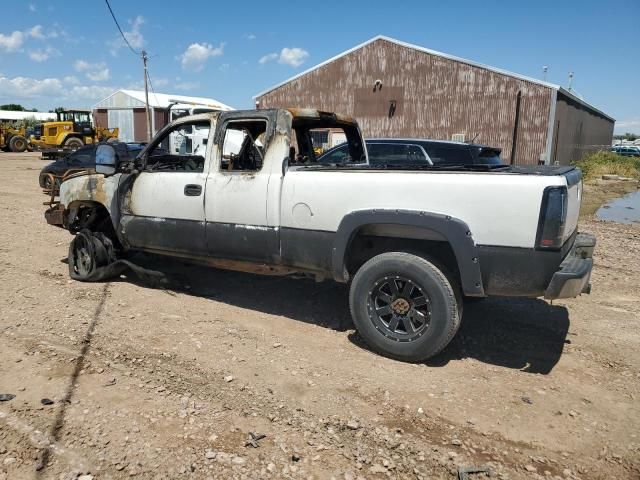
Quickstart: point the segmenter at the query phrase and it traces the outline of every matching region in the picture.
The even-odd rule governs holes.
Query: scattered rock
[[[50,405],[54,404],[54,401],[48,398],[45,398],[41,399],[41,404],[44,405]]]
[[[282,346],[282,344],[278,342],[277,342],[273,344],[273,348],[278,348]]]
[[[374,474],[377,473],[387,473],[387,468],[386,468],[383,466],[378,464],[374,464],[369,468],[369,472]]]
[[[4,459],[3,464],[6,465],[10,465],[16,462],[17,461],[15,457],[8,457]]]
[[[291,459],[293,462],[297,462],[300,461],[301,457],[296,453],[294,453],[293,455],[292,453]]]
[[[15,395],[13,394],[0,394],[0,402],[10,401],[11,400],[15,398]]]
[[[522,396],[521,399],[524,403],[531,405],[533,404],[533,402],[530,397],[526,396]]]
[[[524,467],[526,471],[530,472],[534,472],[537,471],[537,468],[532,465],[527,465]]]
[[[210,450],[206,450],[205,453],[205,458],[211,460],[211,459],[215,459],[217,455],[217,452]]]
[[[81,476],[77,477],[77,480],[93,480],[93,475],[89,474],[85,474],[83,475],[79,475]]]
[[[352,430],[356,430],[360,428],[360,426],[358,422],[354,420],[349,420],[346,425],[348,429]]]
[[[237,456],[232,459],[232,463],[236,465],[243,465],[247,462],[246,461],[243,457]]]
[[[453,439],[451,442],[451,444],[457,446],[461,446],[462,444],[462,442],[458,439]]]
[[[224,381],[228,383],[233,381],[234,379],[235,378],[231,375],[228,375],[224,377]]]

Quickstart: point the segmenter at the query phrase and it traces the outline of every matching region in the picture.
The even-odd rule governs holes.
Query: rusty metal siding
[[[153,123],[155,131],[154,133],[158,132],[162,128],[168,123],[168,111],[163,109],[153,109]]]
[[[587,109],[582,105],[559,92],[556,107],[556,113],[552,151],[552,161],[564,165],[580,160],[586,154],[596,151],[609,148],[612,144],[614,124],[612,120]]]
[[[517,95],[521,91],[521,101],[516,153],[516,164],[536,164],[545,152],[551,101],[550,88],[503,74],[379,39],[266,93],[258,98],[260,108],[306,107],[339,112],[356,117],[366,137],[420,137],[450,140],[453,134],[464,133],[468,141],[476,137],[476,142],[502,148],[502,159],[510,162]],[[401,107],[391,116],[378,106],[395,98],[401,90],[404,97],[395,99]],[[365,98],[378,105],[358,105],[355,100]],[[382,88],[373,93],[376,80],[382,80]],[[370,89],[372,94],[364,96],[361,89]]]
[[[97,128],[98,127],[108,128],[108,114],[106,109],[95,109],[93,112],[93,116],[94,124]]]
[[[140,141],[144,142],[148,141],[147,127],[147,123],[146,110],[143,108],[134,108],[133,111],[134,137],[134,141]]]

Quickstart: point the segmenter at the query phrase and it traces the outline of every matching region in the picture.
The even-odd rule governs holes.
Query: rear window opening
[[[291,140],[289,155],[289,165],[294,166],[298,165],[339,164],[366,164],[367,157],[358,128],[354,124],[342,123],[332,118],[308,118],[301,117],[294,118],[292,126],[293,134]],[[336,146],[340,147],[332,150]],[[330,151],[330,155],[325,155]]]

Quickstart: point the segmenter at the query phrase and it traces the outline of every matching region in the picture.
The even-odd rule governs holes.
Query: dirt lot
[[[627,226],[584,220],[581,229],[598,235],[592,295],[569,301],[490,299],[466,306],[462,330],[443,354],[425,364],[411,366],[369,353],[352,329],[344,286],[211,270],[167,262],[176,289],[162,291],[126,278],[111,283],[85,284],[69,281],[65,262],[70,234],[45,224],[37,176],[43,162],[27,155],[0,154],[0,393],[14,393],[15,399],[0,403],[0,479],[217,478],[395,478],[454,479],[458,466],[490,466],[492,478],[640,479],[640,225]],[[251,432],[267,435],[254,447],[246,445]]]

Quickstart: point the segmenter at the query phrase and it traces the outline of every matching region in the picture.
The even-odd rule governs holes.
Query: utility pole
[[[143,61],[144,71],[144,82],[145,100],[147,123],[147,133],[148,137],[147,140],[150,141],[152,137],[151,126],[151,114],[149,106],[148,87],[147,61],[148,58],[146,50],[141,50],[141,56]]]
[[[572,84],[574,73],[575,72],[571,71],[569,73],[569,78],[568,91],[571,92],[572,88]]]
[[[547,82],[547,76],[548,66],[543,66],[543,81]]]

